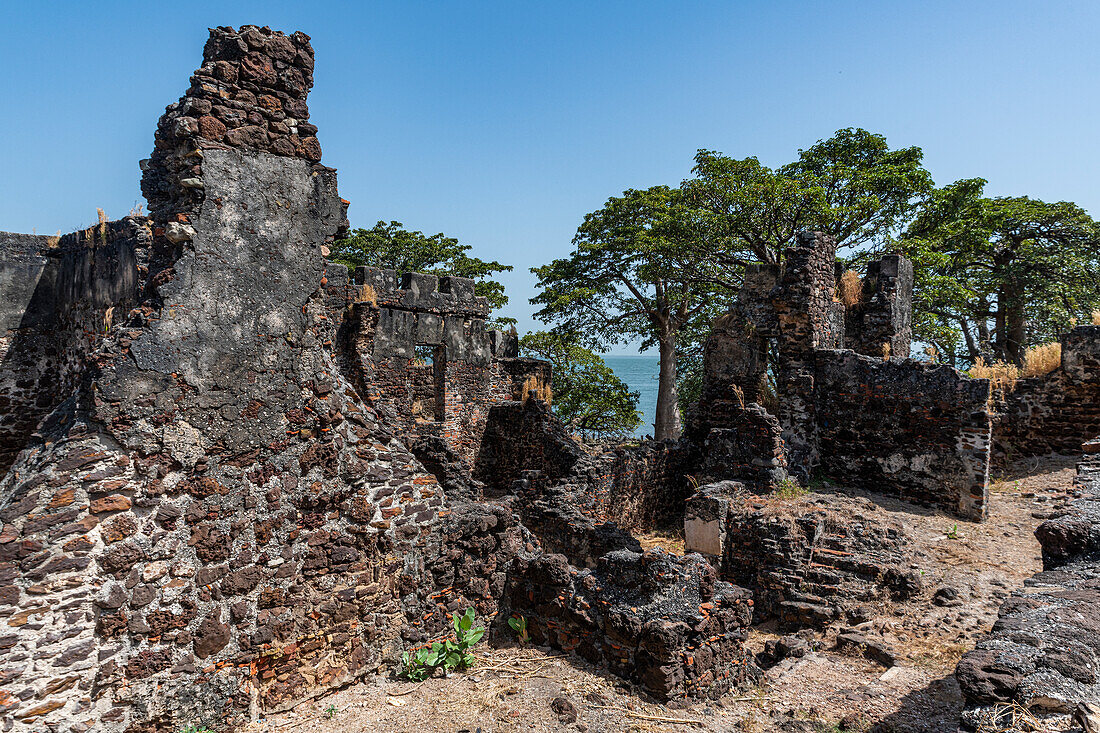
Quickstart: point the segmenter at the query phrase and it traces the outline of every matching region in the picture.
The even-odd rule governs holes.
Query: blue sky
[[[1099,60],[1095,42],[1100,2],[892,2],[459,2],[104,2],[3,3],[2,88],[0,230],[47,233],[71,230],[94,222],[98,206],[116,219],[140,201],[138,160],[149,155],[157,116],[185,90],[190,72],[199,64],[207,26],[252,23],[311,34],[317,54],[316,83],[309,102],[327,164],[336,167],[353,226],[393,219],[430,233],[442,231],[474,246],[475,255],[516,265],[505,279],[521,329],[531,328],[532,266],[566,254],[582,216],[625,188],[677,183],[688,175],[695,149],[708,148],[777,165],[840,128],[857,125],[886,135],[892,146],[920,145],[937,184],[975,175],[989,179],[988,193],[1073,201],[1100,215]]]

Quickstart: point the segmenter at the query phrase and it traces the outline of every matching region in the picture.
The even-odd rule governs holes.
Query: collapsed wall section
[[[347,225],[333,170],[318,165],[319,152],[302,135],[313,59],[308,37],[247,26],[214,29],[190,91],[161,118],[154,155],[145,165],[143,182],[154,218],[143,300],[89,349],[86,371],[44,421],[0,484],[0,614],[11,629],[0,644],[0,713],[5,730],[59,729],[143,733],[198,725],[227,730],[350,682],[396,659],[402,650],[443,637],[449,613],[472,606],[489,621],[507,606],[531,618],[531,631],[562,649],[582,653],[573,636],[585,631],[598,662],[664,696],[714,694],[744,677],[743,632],[751,614],[745,591],[716,580],[705,562],[636,552],[636,543],[590,551],[593,569],[548,575],[527,569],[563,561],[542,553],[511,500],[455,504],[404,442],[418,433],[387,422],[359,392],[374,387],[374,372],[348,370],[347,343],[375,345],[383,308],[362,293],[350,307],[347,270],[324,261],[325,247]],[[489,337],[488,349],[500,371],[488,392],[509,409],[538,409],[545,424],[549,407],[537,397],[550,375],[544,366],[516,359]],[[458,329],[443,324],[439,347],[464,350],[483,367],[485,335],[470,316]],[[459,278],[442,287],[412,276],[403,290],[432,299],[473,287]],[[627,475],[646,476],[646,457],[623,459]],[[569,452],[569,436],[554,435],[555,449]],[[391,318],[411,311],[390,300]],[[619,641],[638,631],[625,654]],[[87,295],[80,304],[104,305]]]
[[[857,299],[844,303],[838,295],[835,240],[821,233],[802,232],[778,265],[759,264],[746,267],[745,283],[732,310],[716,321],[704,349],[704,388],[685,435],[701,449],[700,475],[710,481],[735,479],[757,490],[775,488],[790,475],[805,485],[818,473],[841,483],[890,494],[976,520],[984,518],[990,445],[989,382],[961,377],[955,370],[908,360],[911,336],[912,263],[899,255],[887,255],[871,263]]]
[[[473,279],[410,272],[401,276],[389,269],[362,267],[356,269],[349,291],[352,310],[344,338],[354,355],[349,366],[365,397],[424,459],[460,464],[454,468],[469,473],[476,468],[493,404],[526,399],[531,391],[546,398],[549,394],[549,366],[535,360],[518,358],[517,335],[487,328],[488,299],[475,295]],[[441,450],[430,450],[432,444],[441,444]]]
[[[739,482],[723,481],[703,486],[688,500],[684,526],[686,550],[706,557],[718,570],[722,579],[753,590],[755,622],[776,619],[781,629],[816,628],[835,622],[854,622],[866,616],[869,607],[886,599],[907,599],[920,591],[921,579],[908,553],[909,540],[901,524],[873,522],[841,502],[823,497],[812,503],[801,501],[774,506],[768,498],[755,495]]]
[[[314,166],[307,155],[282,155],[260,146],[216,144],[192,135],[195,93],[166,111],[145,182],[166,185],[151,195],[156,226],[148,302],[131,312],[90,357],[97,368],[49,418],[0,484],[2,609],[12,630],[0,651],[12,696],[2,702],[6,726],[28,731],[65,722],[108,731],[174,730],[199,720],[213,728],[232,726],[358,677],[414,640],[441,632],[450,607],[472,605],[494,612],[489,566],[475,565],[476,581],[455,572],[452,558],[472,551],[448,545],[443,490],[406,449],[390,437],[340,373],[332,351],[336,327],[327,316],[321,248],[345,223],[333,171]],[[284,49],[290,38],[248,28],[213,30],[204,68],[253,68],[256,42]],[[266,82],[276,91],[297,75],[270,50],[273,79],[230,81],[200,72],[201,91],[227,101]],[[201,165],[175,169],[195,149]],[[436,587],[437,578],[462,581],[460,587]]]

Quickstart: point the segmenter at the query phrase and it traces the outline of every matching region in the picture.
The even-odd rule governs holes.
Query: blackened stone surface
[[[697,554],[681,558],[656,550],[642,553],[622,549],[603,556],[592,570],[577,570],[560,555],[545,555],[530,561],[518,560],[506,594],[511,611],[528,619],[528,628],[534,642],[567,651],[642,685],[647,692],[661,699],[680,696],[716,696],[752,676],[755,667],[744,645],[744,630],[752,618],[752,601],[747,591],[716,579],[714,569]]]
[[[1064,514],[1041,525],[1035,533],[1043,548],[1044,571],[1032,577],[1001,606],[998,620],[989,636],[961,659],[955,674],[972,710],[1012,700],[1036,711],[1072,712],[1080,702],[1100,702],[1100,546],[1097,542],[1100,522],[1100,459],[1088,455],[1078,467],[1078,497],[1069,504]]]
[[[1100,326],[1077,326],[1061,337],[1062,358],[1059,367],[1046,375],[1021,379],[1008,392],[995,394],[997,413],[994,426],[995,446],[1001,457],[1010,459],[1021,456],[1040,455],[1052,452],[1076,453],[1083,442],[1100,434]]]
[[[685,524],[685,549],[703,554],[717,567],[722,578],[753,591],[757,621],[776,618],[782,628],[820,627],[834,621],[843,621],[861,617],[867,607],[884,599],[906,599],[921,591],[920,574],[914,567],[907,548],[911,543],[902,526],[892,523],[876,523],[854,513],[841,502],[824,496],[813,503],[791,504],[778,513],[767,498],[754,495],[738,482],[727,481],[704,486],[688,502]]]

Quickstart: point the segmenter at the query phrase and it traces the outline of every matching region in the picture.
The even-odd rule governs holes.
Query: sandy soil
[[[990,629],[1001,601],[1042,565],[1033,530],[1065,496],[1072,483],[1074,458],[1053,457],[1014,466],[994,483],[990,518],[982,524],[960,522],[943,514],[867,494],[838,490],[859,512],[903,521],[916,539],[917,563],[924,573],[924,593],[912,602],[885,605],[867,626],[891,648],[899,661],[890,670],[871,661],[832,650],[836,629],[810,635],[815,651],[800,659],[788,659],[771,669],[756,687],[731,693],[717,701],[664,705],[643,699],[626,683],[549,649],[483,646],[474,670],[417,684],[381,675],[255,724],[251,730],[338,733],[365,731],[441,731],[479,733],[574,731],[600,733],[659,731],[804,731],[871,730],[922,733],[954,732],[963,701],[952,673],[959,657]],[[639,537],[646,546],[660,545],[682,553],[682,538],[658,533]],[[753,629],[748,643],[756,650],[775,633],[764,625]],[[958,591],[955,600],[932,602],[934,593],[945,586]]]

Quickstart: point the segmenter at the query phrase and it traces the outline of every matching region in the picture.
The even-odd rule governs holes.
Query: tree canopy
[[[602,438],[628,436],[640,425],[637,407],[639,393],[631,391],[604,362],[601,357],[580,345],[577,334],[539,331],[524,336],[519,342],[522,355],[546,360],[552,364],[553,410],[570,429],[587,437]]]
[[[737,160],[710,150],[698,150],[692,177],[681,184],[686,196],[699,215],[715,255],[733,266],[747,261],[778,262],[783,251],[801,229],[822,230],[836,238],[839,249],[855,249],[884,240],[901,229],[932,187],[931,175],[922,167],[923,153],[919,147],[890,150],[885,137],[859,128],[847,128],[799,153],[797,160],[773,170],[754,157]]]
[[[531,301],[543,307],[535,315],[546,323],[558,323],[564,331],[583,334],[587,346],[603,350],[616,343],[640,341],[643,349],[656,345],[661,358],[654,436],[659,439],[676,439],[682,428],[677,403],[677,336],[689,324],[710,321],[731,297],[733,285],[723,279],[723,271],[714,265],[681,190],[662,185],[642,190],[626,190],[622,196],[609,198],[602,208],[587,215],[574,238],[572,255],[532,269],[538,279],[539,294]]]
[[[984,198],[984,179],[965,179],[936,190],[902,238],[903,251],[914,263],[916,280],[914,294],[914,336],[933,345],[946,361],[956,364],[972,363],[979,357],[1023,365],[1026,348],[1052,340],[1100,304],[1100,226],[1081,208],[1070,202],[1049,203],[1026,197]]]
[[[476,295],[487,297],[492,308],[497,309],[507,304],[504,285],[493,278],[496,273],[513,270],[512,266],[493,261],[485,261],[467,254],[471,247],[441,233],[429,236],[419,231],[406,230],[402,223],[378,221],[372,229],[355,228],[349,236],[334,243],[330,259],[353,269],[361,265],[394,269],[400,272],[422,272],[439,275],[455,275],[474,279]],[[514,323],[514,319],[504,318],[497,322]]]

